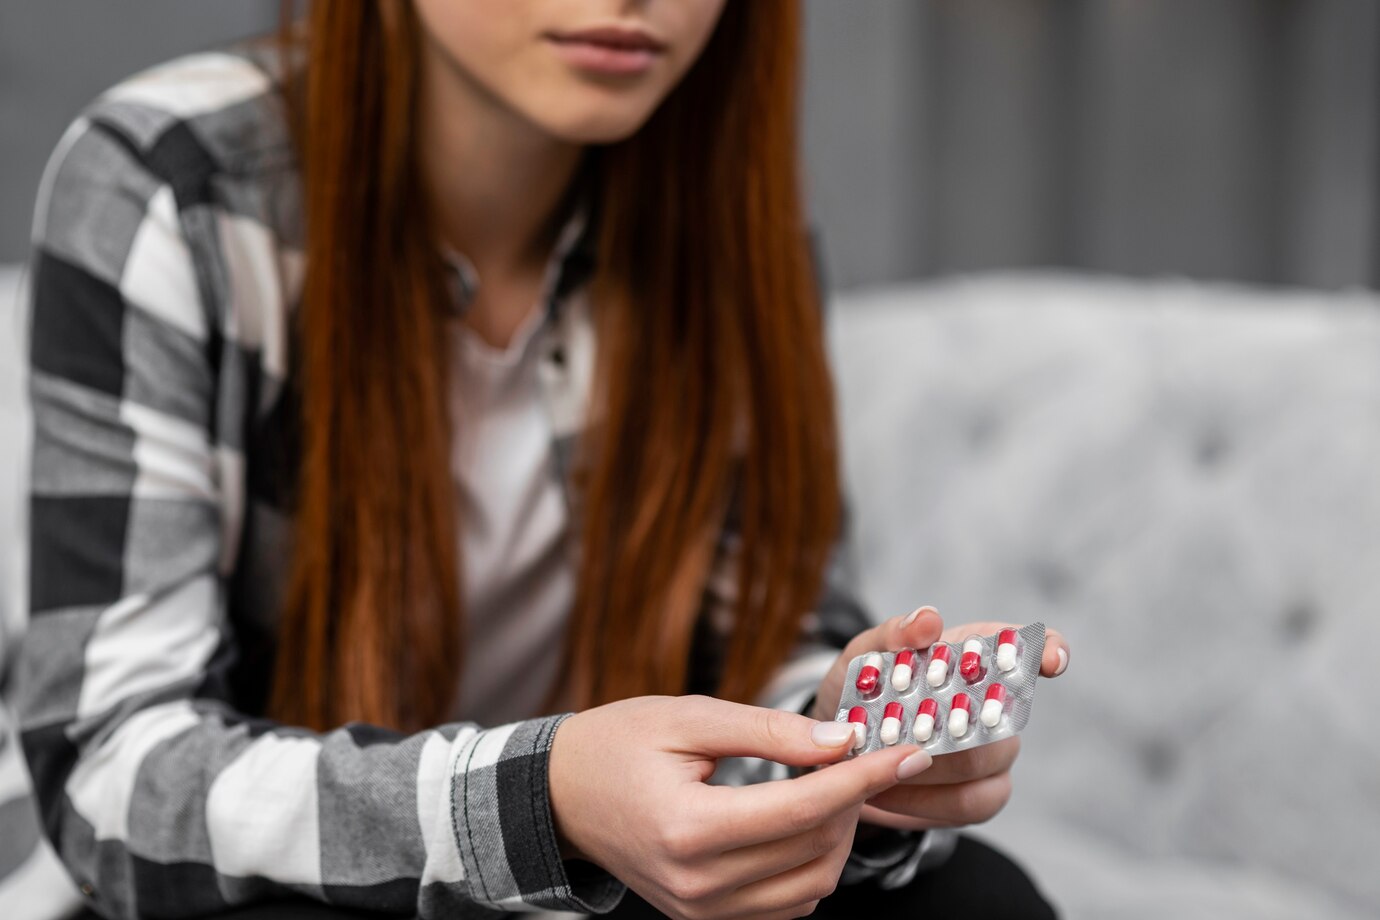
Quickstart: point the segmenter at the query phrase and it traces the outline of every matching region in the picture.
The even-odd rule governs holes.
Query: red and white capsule
[[[1011,671],[1016,667],[1018,656],[1018,634],[1016,629],[1003,629],[999,633],[995,659],[997,670],[1003,672]]]
[[[880,739],[884,745],[893,745],[899,740],[901,729],[901,720],[903,711],[901,702],[894,701],[887,704],[884,710],[884,714],[879,733]]]
[[[916,660],[916,653],[912,650],[906,649],[897,653],[891,676],[891,686],[898,692],[904,692],[909,689],[913,677]]]
[[[967,693],[957,693],[952,699],[948,725],[949,734],[955,738],[963,738],[969,730],[971,710],[971,703]]]
[[[925,698],[919,705],[913,729],[913,734],[916,741],[923,744],[928,742],[933,738],[938,708],[937,700],[933,698]]]
[[[852,750],[856,751],[861,749],[866,745],[867,722],[867,710],[862,706],[854,706],[849,710],[848,721],[852,725],[854,733],[854,739]]]
[[[926,679],[930,687],[936,688],[947,682],[952,656],[952,652],[949,646],[943,643],[937,643],[930,649],[930,660],[927,668]]]
[[[959,667],[959,672],[964,681],[971,684],[981,680],[984,675],[984,669],[982,665],[982,655],[983,647],[982,640],[978,637],[971,637],[964,641]]]
[[[883,658],[880,652],[874,652],[867,655],[859,672],[856,681],[856,689],[863,694],[870,694],[876,690],[880,677]]]
[[[985,699],[980,712],[980,720],[985,727],[994,728],[999,724],[1003,713],[1007,696],[1006,688],[998,683],[993,683],[988,688],[985,695]]]

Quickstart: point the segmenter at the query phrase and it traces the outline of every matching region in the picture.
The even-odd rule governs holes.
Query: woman
[[[34,273],[32,619],[18,683],[25,743],[49,834],[94,909],[112,916],[196,916],[293,895],[341,907],[442,916],[519,907],[697,916],[797,916],[824,902],[840,914],[891,898],[976,899],[994,916],[1049,913],[1021,871],[978,844],[927,830],[985,821],[1007,800],[1015,741],[940,760],[906,745],[764,785],[762,770],[721,768],[738,786],[707,785],[719,759],[744,755],[804,769],[840,760],[849,735],[830,721],[848,659],[866,650],[931,645],[943,627],[928,607],[871,629],[839,582],[833,544],[841,526],[831,395],[793,168],[797,9],[788,2],[497,0],[319,3],[278,50],[256,47],[174,61],[103,95],[64,137],[41,191]],[[1062,671],[1068,646],[1052,633],[1042,671]]]

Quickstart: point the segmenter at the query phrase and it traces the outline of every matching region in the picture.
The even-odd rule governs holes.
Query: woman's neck
[[[492,344],[505,347],[534,304],[558,228],[560,209],[580,164],[583,148],[556,140],[502,104],[450,61],[440,50],[431,45],[423,54],[420,108],[420,157],[440,239],[470,260],[481,279],[481,291],[466,313],[466,321]]]

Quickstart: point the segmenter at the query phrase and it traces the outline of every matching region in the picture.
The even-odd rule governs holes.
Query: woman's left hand
[[[929,770],[874,797],[862,810],[861,821],[907,830],[962,826],[987,821],[1002,809],[1011,795],[1011,768],[1019,752],[1019,738],[1015,737],[960,752],[938,756]],[[822,721],[834,718],[850,661],[867,651],[892,651],[904,648],[924,649],[940,640],[957,645],[971,635],[988,635],[1015,624],[1000,622],[975,622],[945,629],[936,610],[925,606],[905,617],[896,617],[856,636],[843,651],[819,686],[813,717]],[[1058,677],[1067,667],[1070,654],[1068,643],[1057,630],[1049,629],[1041,663],[1041,677]]]

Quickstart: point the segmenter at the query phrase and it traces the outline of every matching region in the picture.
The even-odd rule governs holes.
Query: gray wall
[[[64,128],[87,101],[124,76],[178,54],[273,27],[277,20],[277,0],[231,0],[227,2],[165,0],[0,0],[0,263],[20,261],[26,252],[35,193],[42,167]]]
[[[808,0],[805,146],[811,197],[832,283],[842,287],[962,271],[1048,265],[1140,275],[1173,274],[1321,287],[1377,284],[1377,118],[1380,114],[1380,2],[1357,0]],[[0,262],[22,259],[38,173],[62,128],[83,103],[120,76],[177,53],[268,28],[276,21],[276,0],[190,3],[184,0],[0,0]]]
[[[1380,114],[1380,4],[1370,0],[926,0],[810,1],[807,148],[816,208],[835,283],[842,285],[1002,267],[1052,265],[1137,275],[1171,274],[1329,287],[1377,283],[1377,118]]]

